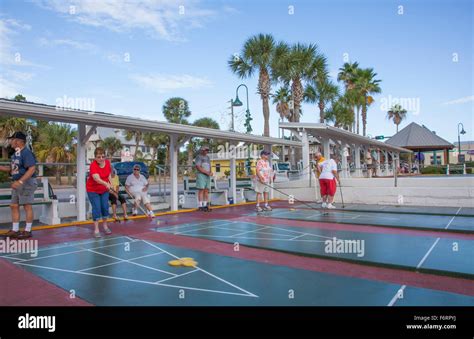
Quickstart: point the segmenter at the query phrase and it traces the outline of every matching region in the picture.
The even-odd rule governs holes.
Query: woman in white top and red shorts
[[[338,174],[337,169],[337,162],[333,159],[328,159],[318,164],[318,172],[320,172],[319,180],[322,199],[322,208],[327,208],[332,209],[336,208],[333,204],[336,191],[337,187],[336,182],[340,183]]]

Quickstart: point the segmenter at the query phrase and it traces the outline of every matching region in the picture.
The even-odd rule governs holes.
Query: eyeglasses
[[[140,169],[138,168],[134,168],[134,171],[140,171]]]

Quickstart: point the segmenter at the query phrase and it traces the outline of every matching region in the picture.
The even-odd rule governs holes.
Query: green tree
[[[400,123],[406,118],[407,110],[404,109],[401,105],[397,104],[395,104],[387,113],[387,117],[389,120],[393,120],[393,121],[396,126],[396,133],[398,133],[398,128]]]
[[[73,129],[71,125],[65,124],[50,123],[45,126],[44,132],[39,135],[39,139],[35,144],[36,156],[40,162],[57,163],[74,163],[76,159],[76,148],[73,142],[77,136],[77,131]],[[55,166],[56,180],[57,185],[61,184],[61,171],[65,166]],[[71,178],[72,166],[67,166],[68,178],[68,183],[71,184]]]
[[[339,91],[338,87],[331,82],[327,77],[320,78],[322,79],[317,78],[313,79],[313,81],[306,86],[305,92],[304,96],[306,101],[312,103],[316,103],[319,108],[319,119],[320,123],[325,123],[325,109],[327,105],[335,100],[339,95]]]
[[[134,160],[135,162],[137,160],[140,155],[141,157],[141,152],[138,147],[140,143],[143,139],[143,134],[144,132],[136,130],[127,130],[125,134],[125,139],[128,141],[134,140],[135,141],[135,145]]]
[[[163,114],[166,120],[171,123],[184,124],[188,124],[187,118],[191,115],[191,111],[189,110],[189,106],[188,102],[184,99],[179,97],[174,97],[167,100],[163,106],[162,109]]]
[[[250,38],[245,42],[240,56],[233,55],[228,62],[230,68],[239,78],[243,79],[252,77],[256,73],[258,73],[258,81],[257,92],[260,96],[262,101],[262,107],[264,119],[264,136],[270,136],[269,120],[270,116],[269,102],[271,87],[271,68],[275,47],[275,42],[273,36],[269,34],[258,34]]]
[[[353,108],[353,100],[350,96],[350,90],[343,95],[339,97],[333,102],[331,106],[328,110],[326,114],[326,119],[333,122],[335,127],[342,128],[348,130],[350,129],[354,121]]]
[[[362,118],[363,132],[363,136],[366,136],[367,115],[368,107],[373,101],[372,95],[377,93],[381,93],[381,89],[379,83],[382,81],[375,78],[377,75],[371,67],[366,69],[361,69],[357,70],[356,74],[355,89],[360,93],[363,98],[362,107]]]
[[[105,149],[106,155],[111,158],[112,158],[115,153],[123,148],[123,146],[120,140],[115,137],[108,137],[101,141],[100,146]]]
[[[205,140],[200,140],[196,138],[191,138],[188,143],[187,148],[187,164],[190,168],[193,165],[194,155],[205,142],[209,147],[211,151],[215,151],[217,147],[217,141]],[[201,118],[194,121],[192,125],[199,127],[210,128],[219,130],[220,128],[219,123],[213,119],[205,117],[206,118]]]
[[[160,147],[165,146],[166,148],[166,138],[167,136],[163,134],[151,132],[145,132],[144,135],[144,144],[152,149],[152,157],[151,162],[149,166],[152,170],[154,177],[156,183],[156,167],[158,164],[158,152]]]
[[[272,104],[276,104],[276,109],[277,113],[279,113],[281,121],[282,121],[286,120],[291,121],[292,110],[290,108],[291,94],[288,88],[289,87],[281,86],[272,96]]]

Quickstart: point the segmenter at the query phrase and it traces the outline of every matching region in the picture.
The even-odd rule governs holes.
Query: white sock
[[[12,230],[16,232],[20,231],[19,230],[19,222],[13,222],[12,226]]]
[[[270,205],[267,203],[265,203],[265,207],[268,207]]]
[[[203,201],[203,207],[206,207],[207,205],[207,201]]]
[[[199,201],[199,207],[203,207],[203,202],[201,201]]]
[[[32,227],[32,223],[26,223],[26,226],[25,231],[30,232],[31,232]]]
[[[257,202],[256,207],[259,207],[260,205],[260,203],[258,203]]]

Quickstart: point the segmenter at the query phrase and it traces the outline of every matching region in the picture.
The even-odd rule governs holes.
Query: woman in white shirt
[[[318,163],[318,171],[320,174],[319,178],[320,188],[322,199],[322,208],[334,209],[335,207],[333,204],[337,188],[336,183],[336,179],[338,183],[340,183],[338,174],[337,169],[337,164],[335,160],[331,158],[320,163]]]

